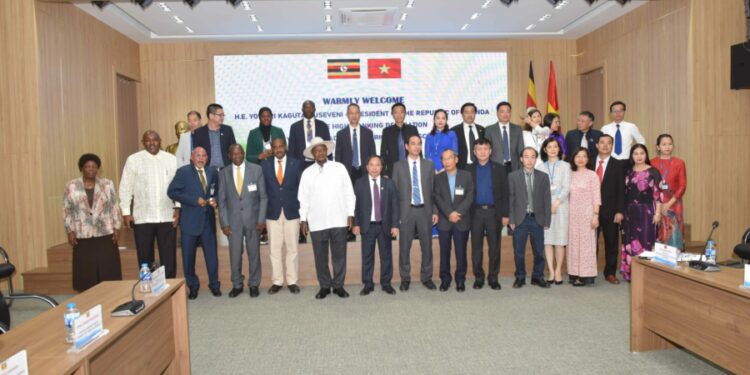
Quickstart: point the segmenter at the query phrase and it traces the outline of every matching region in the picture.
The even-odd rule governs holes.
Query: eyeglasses
[[[225,114],[223,113],[215,113],[211,114],[219,117],[225,117]]]

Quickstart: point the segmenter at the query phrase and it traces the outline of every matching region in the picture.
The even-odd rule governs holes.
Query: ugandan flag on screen
[[[328,59],[327,62],[328,79],[360,79],[360,59]]]

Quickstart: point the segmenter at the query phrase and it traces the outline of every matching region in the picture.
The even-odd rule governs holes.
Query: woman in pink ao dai
[[[593,283],[597,274],[596,239],[596,230],[599,225],[598,220],[599,209],[601,204],[600,182],[596,173],[586,167],[589,162],[588,153],[585,148],[580,148],[571,154],[571,167],[572,171],[569,200],[569,230],[567,268],[568,274],[572,281],[574,286],[585,286]]]

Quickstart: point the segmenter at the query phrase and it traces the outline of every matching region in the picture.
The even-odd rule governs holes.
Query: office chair
[[[742,259],[742,264],[746,264],[750,263],[750,229],[747,229],[743,235],[741,244],[735,245],[734,252],[738,257]]]
[[[58,304],[56,300],[49,296],[38,294],[15,293],[13,289],[12,276],[15,271],[15,266],[10,262],[8,254],[4,248],[0,247],[0,258],[2,258],[2,263],[0,263],[0,280],[4,280],[7,279],[8,285],[8,296],[4,295],[0,290],[0,334],[5,333],[10,329],[11,322],[9,309],[12,305],[13,300],[18,299],[35,299],[40,300],[55,308]]]

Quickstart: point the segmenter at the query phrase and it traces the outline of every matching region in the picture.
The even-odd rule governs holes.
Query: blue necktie
[[[308,143],[312,141],[313,137],[311,122],[311,120],[310,119],[306,119],[307,123],[307,141]]]
[[[400,129],[399,131],[398,140],[398,160],[403,160],[405,157],[405,146],[402,133]]]
[[[418,172],[416,164],[416,161],[413,161],[412,176],[412,199],[415,205],[421,205],[421,197],[419,187],[419,179]]]
[[[510,149],[509,151],[510,146],[508,140],[507,127],[503,126],[502,138],[503,146],[503,160],[507,162],[508,161],[510,160]]]
[[[615,154],[620,155],[622,151],[622,137],[620,129],[620,124],[616,124],[617,130],[615,136]]]
[[[353,141],[352,149],[353,155],[352,166],[356,168],[360,166],[359,156],[358,141],[356,128],[354,129],[353,130]]]

